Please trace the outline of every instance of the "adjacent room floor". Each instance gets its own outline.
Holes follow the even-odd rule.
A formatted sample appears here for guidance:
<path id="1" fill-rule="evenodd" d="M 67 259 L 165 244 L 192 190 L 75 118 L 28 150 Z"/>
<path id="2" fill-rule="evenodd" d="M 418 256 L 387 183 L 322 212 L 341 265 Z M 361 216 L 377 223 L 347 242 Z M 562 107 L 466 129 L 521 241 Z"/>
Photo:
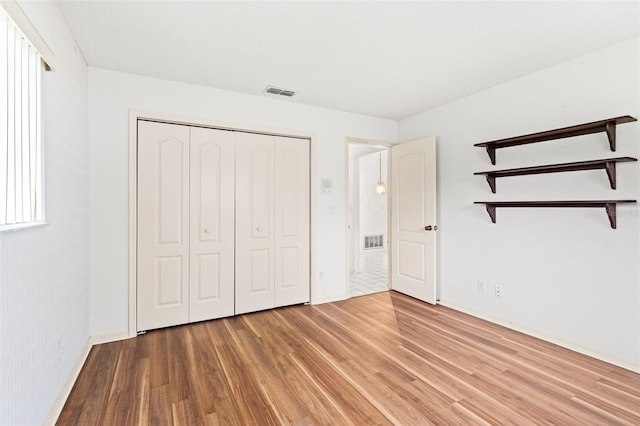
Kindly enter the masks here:
<path id="1" fill-rule="evenodd" d="M 306 306 L 301 305 L 152 331 L 132 339 L 94 346 L 59 418 L 58 425 L 232 424 L 237 425 L 318 424 L 473 425 L 477 424 L 524 425 L 542 424 L 585 425 L 640 424 L 640 375 L 612 365 L 441 306 L 433 306 L 392 291 L 388 291 L 338 302 Z"/>
<path id="2" fill-rule="evenodd" d="M 349 279 L 349 293 L 350 297 L 366 295 L 388 290 L 388 259 L 387 248 L 382 249 L 366 250 L 361 251 L 359 258 L 359 272 L 351 272 Z"/>

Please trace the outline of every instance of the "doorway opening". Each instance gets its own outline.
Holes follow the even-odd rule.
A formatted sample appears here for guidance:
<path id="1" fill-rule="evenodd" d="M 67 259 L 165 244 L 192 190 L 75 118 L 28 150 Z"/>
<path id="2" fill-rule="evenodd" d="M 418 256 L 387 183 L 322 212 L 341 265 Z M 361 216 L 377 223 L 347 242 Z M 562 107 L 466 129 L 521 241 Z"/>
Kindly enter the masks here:
<path id="1" fill-rule="evenodd" d="M 389 290 L 389 213 L 388 146 L 359 142 L 348 142 L 348 189 L 347 193 L 348 217 L 348 297 L 355 297 Z"/>

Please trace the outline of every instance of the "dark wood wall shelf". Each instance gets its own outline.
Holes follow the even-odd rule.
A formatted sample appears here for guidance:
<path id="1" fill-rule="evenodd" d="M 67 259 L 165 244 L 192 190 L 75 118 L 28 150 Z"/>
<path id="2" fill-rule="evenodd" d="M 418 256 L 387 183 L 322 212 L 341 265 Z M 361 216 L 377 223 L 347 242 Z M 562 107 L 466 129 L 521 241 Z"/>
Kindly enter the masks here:
<path id="1" fill-rule="evenodd" d="M 606 132 L 608 138 L 611 151 L 616 151 L 616 125 L 631 122 L 637 121 L 634 117 L 626 115 L 588 123 L 520 136 L 475 144 L 474 146 L 485 148 L 494 166 L 496 163 L 495 150 L 497 149 L 540 142 L 553 140 L 577 136 L 601 132 Z"/>
<path id="2" fill-rule="evenodd" d="M 616 163 L 637 161 L 637 159 L 632 157 L 619 157 L 615 158 L 601 159 L 596 160 L 556 164 L 518 168 L 479 172 L 474 173 L 474 175 L 485 175 L 488 183 L 493 193 L 496 193 L 496 184 L 495 179 L 499 177 L 505 177 L 527 175 L 577 171 L 601 169 L 605 169 L 612 189 L 616 189 Z"/>
<path id="3" fill-rule="evenodd" d="M 579 201 L 476 201 L 475 204 L 484 204 L 489 215 L 493 223 L 496 223 L 496 208 L 501 207 L 548 207 L 583 208 L 605 208 L 607 214 L 612 228 L 616 229 L 617 225 L 616 216 L 616 208 L 617 204 L 626 203 L 635 203 L 637 200 L 583 200 Z"/>

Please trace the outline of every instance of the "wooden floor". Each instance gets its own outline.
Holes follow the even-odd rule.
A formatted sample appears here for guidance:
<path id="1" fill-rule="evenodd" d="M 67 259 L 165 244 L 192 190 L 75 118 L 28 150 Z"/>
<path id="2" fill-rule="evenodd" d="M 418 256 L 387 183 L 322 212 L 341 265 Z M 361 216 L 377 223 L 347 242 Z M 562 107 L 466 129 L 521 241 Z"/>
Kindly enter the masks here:
<path id="1" fill-rule="evenodd" d="M 214 424 L 262 425 L 275 424 L 385 424 L 408 425 L 431 424 L 483 424 L 640 425 L 640 375 L 440 306 L 431 306 L 390 291 L 340 302 L 313 306 L 296 306 L 149 332 L 134 339 L 94 346 L 57 423 L 61 425 Z"/>

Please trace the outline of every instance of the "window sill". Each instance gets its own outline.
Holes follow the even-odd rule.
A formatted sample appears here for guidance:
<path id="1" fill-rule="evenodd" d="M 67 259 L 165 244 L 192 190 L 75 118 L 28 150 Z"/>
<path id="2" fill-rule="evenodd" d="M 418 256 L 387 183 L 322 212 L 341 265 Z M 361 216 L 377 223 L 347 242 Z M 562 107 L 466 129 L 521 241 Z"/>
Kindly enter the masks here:
<path id="1" fill-rule="evenodd" d="M 21 224 L 4 225 L 0 226 L 0 233 L 15 231 L 31 228 L 41 227 L 49 224 L 45 221 L 36 221 L 38 222 L 20 223 Z"/>

